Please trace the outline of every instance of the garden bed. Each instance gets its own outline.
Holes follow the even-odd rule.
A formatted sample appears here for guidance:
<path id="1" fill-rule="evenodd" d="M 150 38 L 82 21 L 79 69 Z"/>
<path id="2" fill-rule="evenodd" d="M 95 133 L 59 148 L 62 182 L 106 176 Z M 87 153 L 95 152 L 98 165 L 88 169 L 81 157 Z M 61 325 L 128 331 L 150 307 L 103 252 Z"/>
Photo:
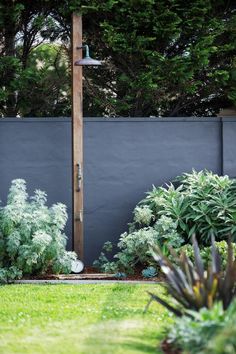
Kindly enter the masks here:
<path id="1" fill-rule="evenodd" d="M 158 282 L 163 281 L 163 277 L 159 276 L 160 277 L 145 278 L 138 272 L 132 275 L 128 275 L 127 277 L 118 277 L 114 274 L 110 273 L 105 273 L 97 272 L 96 268 L 90 267 L 85 267 L 84 271 L 82 273 L 76 274 L 46 274 L 34 276 L 25 276 L 21 279 L 24 280 L 112 280 L 137 281 L 144 282 L 148 281 L 153 282 Z"/>
<path id="2" fill-rule="evenodd" d="M 174 349 L 172 345 L 170 343 L 169 344 L 167 340 L 163 340 L 165 341 L 162 341 L 161 346 L 161 348 L 164 354 L 181 354 L 182 352 L 182 351 L 178 349 Z"/>

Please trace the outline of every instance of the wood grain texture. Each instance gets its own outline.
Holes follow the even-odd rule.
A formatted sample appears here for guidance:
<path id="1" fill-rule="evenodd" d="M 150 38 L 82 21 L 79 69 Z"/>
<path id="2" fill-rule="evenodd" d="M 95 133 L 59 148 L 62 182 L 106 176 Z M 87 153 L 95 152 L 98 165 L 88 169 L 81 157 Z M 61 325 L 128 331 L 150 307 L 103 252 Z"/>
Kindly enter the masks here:
<path id="1" fill-rule="evenodd" d="M 78 50 L 77 47 L 82 46 L 82 16 L 73 13 L 72 18 L 72 150 L 73 172 L 73 244 L 73 249 L 78 255 L 80 259 L 83 259 L 83 103 L 82 80 L 82 66 L 75 66 L 74 62 L 82 58 L 82 50 Z M 79 162 L 81 169 L 81 177 L 80 190 L 78 190 L 77 172 L 78 174 L 77 166 Z"/>

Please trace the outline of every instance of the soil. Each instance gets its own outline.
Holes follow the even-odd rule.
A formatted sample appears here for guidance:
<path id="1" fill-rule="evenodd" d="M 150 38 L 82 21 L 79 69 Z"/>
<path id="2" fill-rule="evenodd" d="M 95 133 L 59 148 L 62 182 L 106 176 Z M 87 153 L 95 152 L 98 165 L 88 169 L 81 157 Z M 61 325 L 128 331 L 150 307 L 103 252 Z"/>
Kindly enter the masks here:
<path id="1" fill-rule="evenodd" d="M 159 276 L 160 277 L 147 278 L 143 278 L 141 274 L 137 271 L 136 273 L 132 275 L 128 275 L 127 277 L 123 278 L 119 278 L 114 276 L 114 274 L 104 273 L 99 273 L 98 270 L 93 267 L 86 266 L 88 267 L 85 267 L 82 273 L 76 274 L 44 274 L 32 276 L 24 276 L 24 278 L 22 279 L 29 280 L 83 280 L 114 280 L 143 281 L 147 281 L 159 282 L 164 280 Z"/>
<path id="2" fill-rule="evenodd" d="M 161 344 L 161 348 L 164 354 L 180 354 L 183 352 L 179 349 L 173 348 L 173 346 L 165 339 Z"/>

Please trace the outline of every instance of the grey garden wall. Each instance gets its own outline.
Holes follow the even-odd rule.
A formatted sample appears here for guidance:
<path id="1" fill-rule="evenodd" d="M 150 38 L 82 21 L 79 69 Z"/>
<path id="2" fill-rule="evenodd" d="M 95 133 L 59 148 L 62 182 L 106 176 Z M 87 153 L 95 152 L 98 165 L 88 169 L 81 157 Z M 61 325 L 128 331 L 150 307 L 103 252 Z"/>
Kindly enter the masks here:
<path id="1" fill-rule="evenodd" d="M 236 118 L 223 119 L 217 118 L 149 118 L 129 119 L 84 118 L 84 183 L 85 193 L 84 227 L 85 261 L 90 264 L 98 255 L 104 242 L 108 240 L 117 241 L 120 234 L 127 229 L 126 225 L 131 219 L 133 209 L 137 202 L 145 196 L 145 192 L 151 189 L 153 184 L 160 185 L 169 181 L 179 174 L 191 171 L 194 167 L 197 171 L 206 168 L 220 174 L 227 174 L 232 177 L 236 177 L 236 145 L 235 141 L 236 133 Z M 6 190 L 13 178 L 25 178 L 28 182 L 30 192 L 37 187 L 48 191 L 49 203 L 59 201 L 67 204 L 70 217 L 66 230 L 69 237 L 68 248 L 72 245 L 71 232 L 71 123 L 69 118 L 35 119 L 28 119 L 23 120 L 15 119 L 0 119 L 0 198 L 4 200 L 6 196 Z"/>
<path id="2" fill-rule="evenodd" d="M 61 202 L 66 204 L 68 208 L 69 218 L 67 225 L 66 232 L 69 236 L 68 243 L 68 249 L 72 248 L 71 229 L 71 210 L 72 212 L 71 197 L 72 190 L 71 181 L 71 132 L 70 119 L 59 118 L 49 119 L 28 118 L 23 120 L 15 118 L 10 118 L 6 119 L 0 119 L 0 199 L 4 203 L 6 200 L 7 194 L 11 181 L 16 178 L 24 178 L 27 182 L 28 190 L 30 194 L 36 189 L 41 189 L 47 192 L 48 196 L 48 204 L 50 205 L 55 202 Z"/>

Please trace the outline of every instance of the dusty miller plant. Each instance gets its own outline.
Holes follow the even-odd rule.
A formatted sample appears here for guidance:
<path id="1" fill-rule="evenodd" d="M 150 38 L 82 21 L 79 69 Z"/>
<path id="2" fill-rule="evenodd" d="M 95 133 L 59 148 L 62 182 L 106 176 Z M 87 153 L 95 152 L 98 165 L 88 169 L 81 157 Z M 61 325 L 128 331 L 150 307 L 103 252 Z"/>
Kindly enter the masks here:
<path id="1" fill-rule="evenodd" d="M 105 272 L 121 270 L 131 274 L 137 266 L 145 267 L 153 265 L 153 259 L 150 250 L 153 246 L 158 245 L 162 248 L 163 251 L 167 250 L 167 246 L 180 247 L 183 242 L 183 240 L 176 231 L 176 224 L 170 218 L 163 216 L 152 226 L 144 227 L 140 229 L 132 231 L 128 233 L 126 232 L 121 235 L 118 244 L 119 252 L 114 256 L 114 260 L 110 263 L 105 252 L 112 252 L 112 246 L 110 242 L 106 242 L 102 252 L 98 260 L 94 262 L 95 266 Z M 138 210 L 139 215 L 142 214 L 147 221 L 148 212 L 144 214 Z M 141 217 L 138 216 L 141 224 Z"/>
<path id="2" fill-rule="evenodd" d="M 33 196 L 29 197 L 26 188 L 26 182 L 22 179 L 17 179 L 12 181 L 7 200 L 7 205 L 0 208 L 0 282 L 6 281 L 21 277 L 25 274 L 37 274 L 49 272 L 62 273 L 66 273 L 70 272 L 72 260 L 76 259 L 76 254 L 65 250 L 67 236 L 62 232 L 67 222 L 67 215 L 66 206 L 60 203 L 54 204 L 50 208 L 46 206 L 47 198 L 46 193 L 40 190 L 36 190 Z"/>

